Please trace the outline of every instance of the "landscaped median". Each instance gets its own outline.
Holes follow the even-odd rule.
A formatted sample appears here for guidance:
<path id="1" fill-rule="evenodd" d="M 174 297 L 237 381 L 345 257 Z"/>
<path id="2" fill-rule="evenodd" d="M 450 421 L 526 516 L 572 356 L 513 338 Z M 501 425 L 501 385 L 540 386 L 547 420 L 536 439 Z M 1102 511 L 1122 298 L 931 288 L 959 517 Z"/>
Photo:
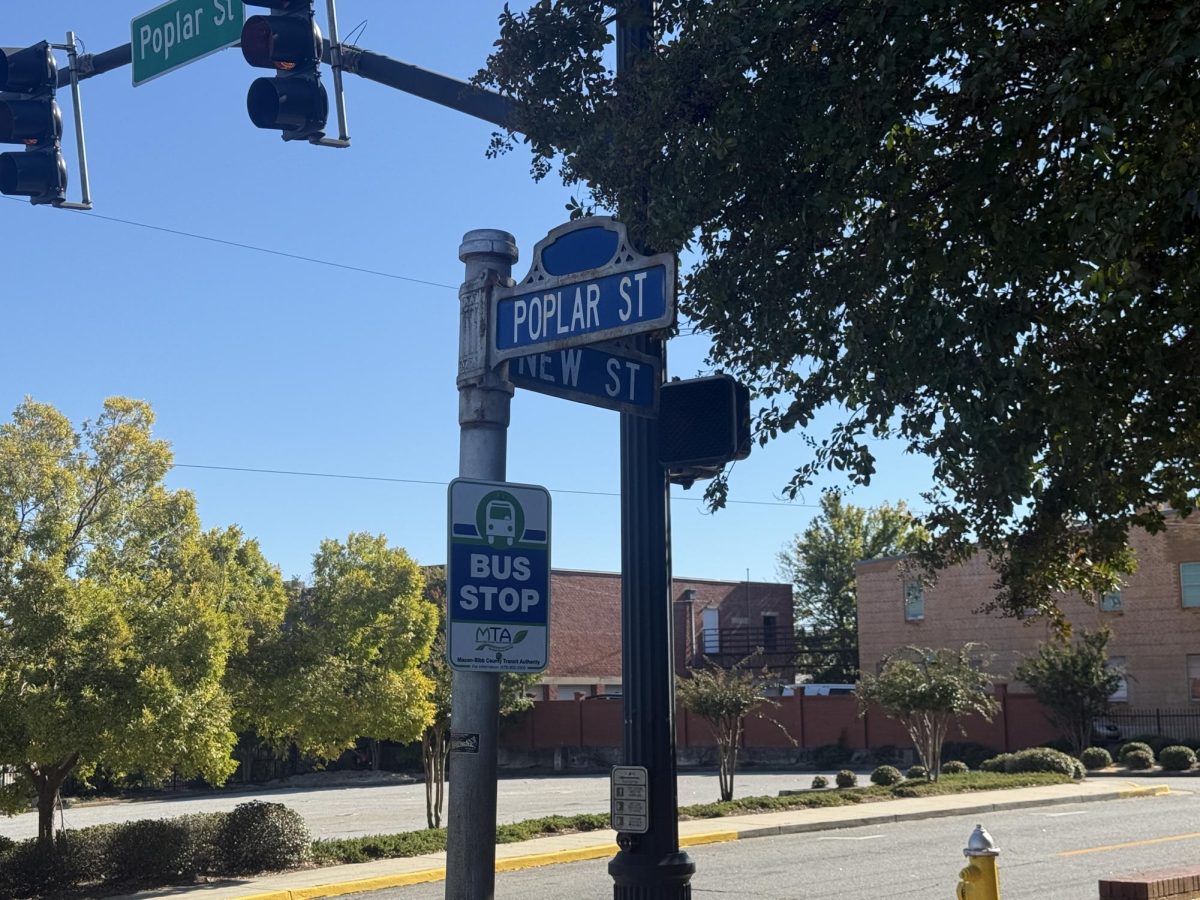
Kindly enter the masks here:
<path id="1" fill-rule="evenodd" d="M 34 852 L 33 841 L 0 848 L 0 897 L 21 897 L 54 889 L 57 893 L 86 892 L 93 897 L 159 886 L 204 884 L 209 895 L 236 865 L 245 876 L 252 858 L 271 859 L 275 872 L 283 867 L 283 844 L 291 855 L 287 873 L 228 883 L 233 893 L 218 890 L 220 897 L 299 892 L 308 897 L 333 896 L 370 882 L 378 887 L 441 879 L 444 865 L 445 829 L 434 829 L 353 839 L 312 841 L 297 847 L 294 826 L 298 816 L 281 805 L 256 803 L 253 817 L 242 813 L 243 827 L 232 829 L 220 817 L 238 817 L 238 812 L 156 821 L 142 821 L 75 831 L 60 840 L 58 857 L 49 860 Z M 918 807 L 949 795 L 1020 788 L 1052 789 L 1058 792 L 1054 798 L 1013 798 L 1016 803 L 1067 802 L 1077 799 L 1069 777 L 1058 773 L 973 773 L 943 776 L 938 782 L 910 781 L 895 785 L 833 790 L 806 790 L 785 796 L 744 798 L 724 803 L 704 804 L 681 808 L 681 842 L 683 846 L 793 831 L 843 827 L 853 823 L 833 807 L 859 807 L 862 819 L 875 819 L 870 808 L 884 801 L 914 800 L 878 808 L 881 820 L 921 817 Z M 606 814 L 587 815 L 543 818 L 498 827 L 497 844 L 523 843 L 523 847 L 498 850 L 497 869 L 511 869 L 606 856 L 614 851 Z M 236 860 L 226 859 L 235 838 L 239 851 Z M 1091 799 L 1115 798 L 1119 793 L 1111 792 Z M 30 876 L 48 879 L 40 884 L 32 883 Z M 989 797 L 989 808 L 1002 804 Z M 798 815 L 814 821 L 791 820 Z"/>

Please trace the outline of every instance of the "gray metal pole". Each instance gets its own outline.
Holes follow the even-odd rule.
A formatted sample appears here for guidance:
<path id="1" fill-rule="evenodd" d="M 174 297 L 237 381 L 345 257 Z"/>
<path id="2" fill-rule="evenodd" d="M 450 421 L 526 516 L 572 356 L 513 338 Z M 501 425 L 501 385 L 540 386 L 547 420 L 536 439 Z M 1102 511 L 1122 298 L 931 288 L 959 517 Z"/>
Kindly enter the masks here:
<path id="1" fill-rule="evenodd" d="M 513 386 L 487 367 L 488 311 L 493 285 L 509 278 L 518 254 L 514 236 L 494 228 L 468 231 L 459 249 L 459 257 L 466 265 L 466 276 L 460 291 L 459 402 L 460 444 L 459 477 L 503 482 L 506 470 L 506 440 Z M 454 672 L 452 688 L 451 735 L 477 735 L 477 752 L 452 752 L 449 767 L 448 837 L 445 897 L 449 900 L 491 900 L 494 895 L 495 844 L 497 793 L 496 739 L 499 715 L 499 673 Z"/>

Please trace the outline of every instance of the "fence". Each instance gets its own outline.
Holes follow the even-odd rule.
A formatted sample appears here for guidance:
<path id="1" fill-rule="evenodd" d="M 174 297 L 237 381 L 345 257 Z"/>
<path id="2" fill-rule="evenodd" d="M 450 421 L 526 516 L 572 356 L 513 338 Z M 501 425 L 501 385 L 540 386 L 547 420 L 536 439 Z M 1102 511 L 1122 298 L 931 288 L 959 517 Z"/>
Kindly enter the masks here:
<path id="1" fill-rule="evenodd" d="M 1160 708 L 1138 710 L 1112 708 L 1106 718 L 1119 728 L 1122 738 L 1151 734 L 1167 736 L 1179 740 L 1200 741 L 1200 709 L 1182 709 Z"/>
<path id="2" fill-rule="evenodd" d="M 797 754 L 836 743 L 854 751 L 890 745 L 904 750 L 913 746 L 903 726 L 875 708 L 860 717 L 855 696 L 805 696 L 775 697 L 761 708 L 762 717 L 750 716 L 745 723 L 744 748 Z M 538 765 L 540 753 L 575 749 L 608 750 L 622 746 L 623 702 L 614 700 L 599 702 L 585 699 L 577 701 L 537 701 L 530 710 L 504 721 L 499 742 L 515 765 L 520 757 Z M 1044 744 L 1058 735 L 1034 697 L 1028 694 L 1010 694 L 1002 686 L 997 693 L 1000 709 L 990 722 L 973 715 L 962 720 L 962 733 L 954 727 L 946 738 L 951 741 L 972 741 L 1005 752 Z M 681 751 L 712 748 L 715 742 L 707 722 L 680 706 L 676 713 L 676 748 Z"/>

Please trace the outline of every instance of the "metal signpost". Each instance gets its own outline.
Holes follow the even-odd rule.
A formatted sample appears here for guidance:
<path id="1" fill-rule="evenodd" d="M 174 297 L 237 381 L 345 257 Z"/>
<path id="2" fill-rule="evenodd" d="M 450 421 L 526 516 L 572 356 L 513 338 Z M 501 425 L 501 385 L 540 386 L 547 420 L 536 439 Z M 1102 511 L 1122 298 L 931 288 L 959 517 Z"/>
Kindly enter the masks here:
<path id="1" fill-rule="evenodd" d="M 224 48 L 236 45 L 240 39 L 244 15 L 243 0 L 171 0 L 131 20 L 131 40 L 133 85 L 137 86 Z"/>
<path id="2" fill-rule="evenodd" d="M 538 672 L 544 670 L 549 658 L 550 548 L 550 495 L 543 487 L 458 478 L 449 485 L 449 543 L 447 559 L 447 654 L 449 663 L 455 670 L 497 672 Z"/>

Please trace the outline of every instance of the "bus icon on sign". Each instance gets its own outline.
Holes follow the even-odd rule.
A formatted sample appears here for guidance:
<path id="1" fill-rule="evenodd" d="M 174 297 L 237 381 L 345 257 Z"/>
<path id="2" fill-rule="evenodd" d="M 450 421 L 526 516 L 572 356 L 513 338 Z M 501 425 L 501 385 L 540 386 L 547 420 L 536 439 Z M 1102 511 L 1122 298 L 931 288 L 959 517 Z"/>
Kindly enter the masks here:
<path id="1" fill-rule="evenodd" d="M 515 535 L 516 512 L 512 503 L 505 500 L 491 500 L 486 505 L 484 518 L 487 542 L 492 545 L 503 539 L 506 545 L 510 546 L 514 543 Z"/>

